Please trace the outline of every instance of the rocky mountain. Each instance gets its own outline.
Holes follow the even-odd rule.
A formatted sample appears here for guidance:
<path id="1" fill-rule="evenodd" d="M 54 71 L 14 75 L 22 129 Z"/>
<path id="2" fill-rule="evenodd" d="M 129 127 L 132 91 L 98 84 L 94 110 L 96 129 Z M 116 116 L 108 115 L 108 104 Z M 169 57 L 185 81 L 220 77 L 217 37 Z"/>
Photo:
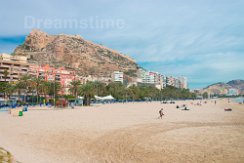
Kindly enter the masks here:
<path id="1" fill-rule="evenodd" d="M 244 80 L 231 80 L 233 81 L 228 81 L 230 82 L 226 83 L 234 88 L 238 89 L 241 93 L 242 94 L 244 95 Z"/>
<path id="2" fill-rule="evenodd" d="M 221 82 L 210 85 L 205 88 L 203 88 L 201 92 L 203 93 L 204 92 L 208 92 L 209 94 L 213 94 L 224 95 L 228 94 L 230 90 L 234 90 L 233 89 L 238 91 L 238 93 L 244 95 L 244 80 L 234 80 L 230 81 L 226 83 Z"/>
<path id="3" fill-rule="evenodd" d="M 49 35 L 46 33 L 39 30 L 33 30 L 26 38 L 24 44 L 17 47 L 14 52 L 14 55 L 27 56 L 29 62 L 35 63 L 40 65 L 49 64 L 55 66 L 63 66 L 75 69 L 78 72 L 83 75 L 91 74 L 101 76 L 110 76 L 112 72 L 117 70 L 125 72 L 129 76 L 133 76 L 136 74 L 138 67 L 134 60 L 127 56 L 116 51 L 89 41 L 88 41 L 77 35 L 67 35 L 63 34 L 57 35 Z"/>

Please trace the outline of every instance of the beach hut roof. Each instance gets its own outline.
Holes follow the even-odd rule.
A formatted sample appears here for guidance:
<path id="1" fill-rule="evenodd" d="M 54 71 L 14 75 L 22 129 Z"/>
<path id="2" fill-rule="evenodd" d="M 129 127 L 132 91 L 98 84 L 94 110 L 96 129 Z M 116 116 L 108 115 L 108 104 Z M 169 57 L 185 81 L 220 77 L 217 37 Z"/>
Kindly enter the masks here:
<path id="1" fill-rule="evenodd" d="M 114 97 L 111 95 L 106 96 L 102 97 L 98 96 L 95 95 L 95 99 L 98 100 L 114 100 Z"/>

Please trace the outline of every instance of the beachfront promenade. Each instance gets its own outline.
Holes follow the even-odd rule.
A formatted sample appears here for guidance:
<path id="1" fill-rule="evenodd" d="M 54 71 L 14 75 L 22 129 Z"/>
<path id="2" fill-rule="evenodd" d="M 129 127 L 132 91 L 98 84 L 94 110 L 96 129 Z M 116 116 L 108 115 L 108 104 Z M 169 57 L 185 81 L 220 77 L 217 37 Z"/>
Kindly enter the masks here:
<path id="1" fill-rule="evenodd" d="M 197 101 L 177 101 L 176 104 L 163 104 L 159 102 L 124 103 L 108 104 L 101 104 L 89 107 L 75 107 L 75 109 L 55 109 L 34 107 L 25 112 L 23 117 L 13 117 L 7 112 L 0 112 L 0 146 L 11 152 L 15 159 L 22 163 L 65 162 L 152 162 L 244 162 L 244 105 L 236 104 L 227 100 L 218 100 L 216 104 L 210 101 L 197 106 Z M 158 111 L 163 108 L 164 115 L 162 119 L 158 119 Z M 176 109 L 176 105 L 181 106 L 185 104 L 189 110 Z M 232 108 L 231 112 L 224 111 L 225 108 Z"/>

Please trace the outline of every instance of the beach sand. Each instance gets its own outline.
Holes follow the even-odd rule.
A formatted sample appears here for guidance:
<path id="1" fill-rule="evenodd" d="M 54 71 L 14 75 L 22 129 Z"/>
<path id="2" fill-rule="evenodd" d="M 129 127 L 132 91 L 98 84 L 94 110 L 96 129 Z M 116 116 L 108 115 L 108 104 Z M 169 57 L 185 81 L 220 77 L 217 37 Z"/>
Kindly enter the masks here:
<path id="1" fill-rule="evenodd" d="M 13 117 L 6 112 L 0 112 L 0 146 L 9 151 L 14 157 L 18 161 L 22 163 L 41 163 L 56 162 L 60 163 L 81 162 L 125 162 L 130 163 L 139 162 L 152 163 L 163 162 L 228 162 L 233 163 L 244 162 L 244 105 L 230 103 L 226 100 L 218 100 L 216 106 L 213 101 L 209 101 L 201 106 L 192 105 L 190 101 L 180 101 L 175 104 L 161 104 L 160 102 L 116 104 L 99 105 L 88 107 L 77 107 L 74 109 L 41 109 L 37 107 L 25 112 L 23 117 Z M 181 105 L 185 103 L 190 110 L 186 111 L 176 109 L 176 105 Z M 159 110 L 164 107 L 164 114 L 163 119 L 157 119 Z M 230 113 L 223 110 L 227 107 L 231 107 L 233 109 Z"/>

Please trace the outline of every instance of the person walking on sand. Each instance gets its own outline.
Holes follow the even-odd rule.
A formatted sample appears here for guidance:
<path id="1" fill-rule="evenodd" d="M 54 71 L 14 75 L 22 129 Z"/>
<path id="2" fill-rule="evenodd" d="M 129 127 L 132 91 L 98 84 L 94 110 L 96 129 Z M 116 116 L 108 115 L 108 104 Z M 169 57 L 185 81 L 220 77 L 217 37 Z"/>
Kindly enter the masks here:
<path id="1" fill-rule="evenodd" d="M 163 114 L 164 116 L 163 109 L 162 107 L 159 111 L 159 117 L 157 117 L 162 119 Z"/>

